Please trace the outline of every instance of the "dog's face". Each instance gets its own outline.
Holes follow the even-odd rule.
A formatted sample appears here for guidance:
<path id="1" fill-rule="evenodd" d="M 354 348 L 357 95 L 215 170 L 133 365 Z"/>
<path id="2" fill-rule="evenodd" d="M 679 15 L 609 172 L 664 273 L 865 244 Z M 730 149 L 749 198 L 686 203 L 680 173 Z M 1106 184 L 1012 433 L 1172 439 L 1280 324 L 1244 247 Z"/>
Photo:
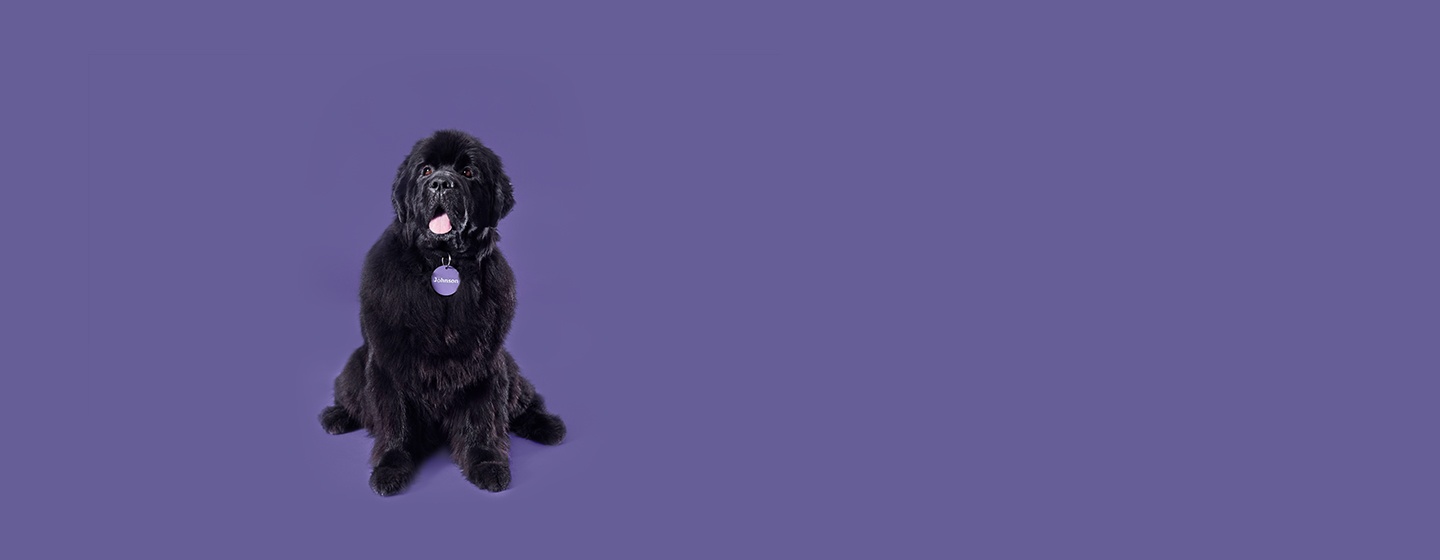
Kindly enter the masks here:
<path id="1" fill-rule="evenodd" d="M 513 189 L 497 155 L 470 135 L 455 130 L 442 130 L 416 143 L 409 155 L 399 167 L 392 189 L 392 203 L 406 235 L 421 248 L 460 251 L 479 245 L 488 237 L 494 238 L 491 229 L 514 207 Z"/>

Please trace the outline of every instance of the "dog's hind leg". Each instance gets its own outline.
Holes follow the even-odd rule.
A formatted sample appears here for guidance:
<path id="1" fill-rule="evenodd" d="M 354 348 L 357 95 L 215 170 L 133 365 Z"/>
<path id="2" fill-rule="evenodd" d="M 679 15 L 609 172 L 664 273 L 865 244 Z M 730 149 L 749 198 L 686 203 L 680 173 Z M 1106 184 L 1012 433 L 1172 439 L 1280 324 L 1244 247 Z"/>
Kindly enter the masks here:
<path id="1" fill-rule="evenodd" d="M 514 384 L 516 396 L 509 421 L 509 429 L 517 435 L 544 445 L 554 445 L 560 443 L 566 435 L 566 427 L 561 418 L 546 411 L 543 398 L 528 380 L 521 376 L 518 365 L 510 354 L 506 350 L 505 355 L 507 367 Z"/>
<path id="2" fill-rule="evenodd" d="M 341 374 L 335 379 L 334 396 L 335 404 L 322 410 L 319 419 L 323 429 L 328 433 L 337 435 L 352 432 L 362 427 L 362 423 L 354 411 L 361 410 L 358 399 L 364 383 L 364 371 L 368 350 L 367 345 L 362 345 L 351 355 Z"/>

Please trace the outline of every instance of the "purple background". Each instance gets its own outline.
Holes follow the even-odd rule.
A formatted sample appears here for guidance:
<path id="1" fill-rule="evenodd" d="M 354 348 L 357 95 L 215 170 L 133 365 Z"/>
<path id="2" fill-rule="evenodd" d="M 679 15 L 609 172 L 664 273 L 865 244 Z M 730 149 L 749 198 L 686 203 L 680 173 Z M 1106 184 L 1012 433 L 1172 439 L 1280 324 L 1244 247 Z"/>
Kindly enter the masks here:
<path id="1" fill-rule="evenodd" d="M 5 296 L 1 557 L 97 557 L 137 550 L 152 558 L 342 557 L 912 558 L 1436 558 L 1437 471 L 1437 89 L 1435 12 L 1375 2 L 1353 7 L 1248 2 L 1177 9 L 1144 2 L 1075 6 L 1005 2 L 953 11 L 728 4 L 698 12 L 664 3 L 572 8 L 200 9 L 182 3 L 9 14 L 4 19 Z M 428 462 L 407 494 L 383 500 L 367 489 L 367 437 L 324 435 L 315 419 L 346 356 L 359 342 L 357 288 L 362 256 L 391 217 L 387 190 L 396 165 L 414 140 L 442 126 L 472 130 L 502 155 L 517 186 L 518 208 L 500 227 L 519 281 L 520 308 L 508 347 L 572 430 L 556 449 L 515 441 L 513 489 L 496 496 L 470 487 L 444 455 Z"/>

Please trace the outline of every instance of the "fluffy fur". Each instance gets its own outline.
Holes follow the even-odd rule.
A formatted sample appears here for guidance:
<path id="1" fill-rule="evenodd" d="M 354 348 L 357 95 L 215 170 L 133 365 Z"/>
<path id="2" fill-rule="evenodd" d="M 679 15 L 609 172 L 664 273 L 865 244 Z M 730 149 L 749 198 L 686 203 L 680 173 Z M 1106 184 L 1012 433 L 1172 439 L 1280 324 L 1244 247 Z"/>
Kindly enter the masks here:
<path id="1" fill-rule="evenodd" d="M 503 346 L 516 306 L 514 276 L 498 247 L 497 224 L 514 206 L 513 190 L 497 156 L 469 134 L 446 129 L 418 142 L 399 168 L 391 190 L 396 217 L 367 254 L 362 276 L 360 321 L 364 343 L 354 351 L 334 385 L 334 403 L 319 414 L 323 429 L 334 435 L 365 428 L 374 439 L 370 485 L 377 494 L 388 496 L 402 491 L 412 479 L 418 461 L 446 444 L 468 480 L 481 488 L 499 492 L 510 485 L 509 432 L 546 445 L 561 442 L 566 430 L 560 418 L 547 412 L 542 399 Z M 431 288 L 431 272 L 447 261 L 458 270 L 461 280 L 457 293 L 443 297 Z M 434 234 L 427 224 L 442 212 L 448 215 L 453 228 L 445 234 Z"/>

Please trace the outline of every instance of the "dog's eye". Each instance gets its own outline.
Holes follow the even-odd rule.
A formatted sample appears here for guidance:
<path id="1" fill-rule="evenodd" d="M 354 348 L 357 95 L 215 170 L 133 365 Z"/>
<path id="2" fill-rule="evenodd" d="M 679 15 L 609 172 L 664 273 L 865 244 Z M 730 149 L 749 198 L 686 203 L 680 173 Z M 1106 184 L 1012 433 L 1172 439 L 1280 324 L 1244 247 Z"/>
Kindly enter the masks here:
<path id="1" fill-rule="evenodd" d="M 427 166 L 422 167 L 421 172 L 422 176 L 427 176 L 433 173 L 433 167 L 427 165 Z"/>
<path id="2" fill-rule="evenodd" d="M 474 178 L 474 169 L 467 166 L 462 171 L 463 175 L 468 178 Z"/>

